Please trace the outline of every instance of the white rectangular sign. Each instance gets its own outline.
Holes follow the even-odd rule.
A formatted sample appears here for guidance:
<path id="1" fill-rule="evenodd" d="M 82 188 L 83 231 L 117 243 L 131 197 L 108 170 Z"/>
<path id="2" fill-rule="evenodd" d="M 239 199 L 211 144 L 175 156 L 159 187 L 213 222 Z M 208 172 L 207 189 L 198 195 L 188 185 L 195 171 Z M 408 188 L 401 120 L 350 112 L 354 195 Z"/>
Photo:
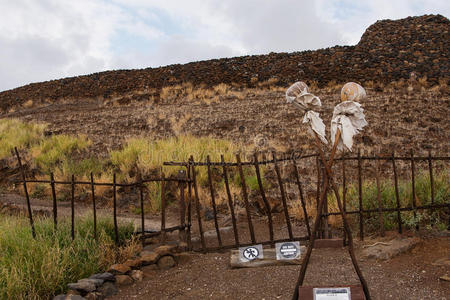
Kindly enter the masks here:
<path id="1" fill-rule="evenodd" d="M 313 291 L 314 296 L 314 300 L 350 300 L 350 288 L 348 287 L 345 287 L 341 288 L 314 288 Z"/>

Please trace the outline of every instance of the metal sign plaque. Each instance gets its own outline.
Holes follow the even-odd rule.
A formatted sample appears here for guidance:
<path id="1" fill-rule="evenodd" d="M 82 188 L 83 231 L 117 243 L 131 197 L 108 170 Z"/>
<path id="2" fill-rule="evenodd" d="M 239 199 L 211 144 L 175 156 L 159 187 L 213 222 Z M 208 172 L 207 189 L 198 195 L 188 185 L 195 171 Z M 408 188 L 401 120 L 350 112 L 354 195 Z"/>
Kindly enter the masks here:
<path id="1" fill-rule="evenodd" d="M 313 290 L 314 300 L 350 300 L 350 288 L 348 287 L 340 287 L 338 288 L 314 288 Z"/>
<path id="2" fill-rule="evenodd" d="M 300 245 L 299 241 L 295 241 L 297 242 L 290 242 L 276 243 L 275 247 L 276 249 L 276 256 L 277 260 L 290 260 L 299 258 L 301 253 L 300 252 Z"/>
<path id="3" fill-rule="evenodd" d="M 263 248 L 262 244 L 257 244 L 259 245 L 255 245 L 244 247 L 240 247 L 239 249 L 239 253 L 240 261 L 243 262 L 247 262 L 252 261 L 256 259 L 263 259 L 264 255 L 263 254 Z"/>

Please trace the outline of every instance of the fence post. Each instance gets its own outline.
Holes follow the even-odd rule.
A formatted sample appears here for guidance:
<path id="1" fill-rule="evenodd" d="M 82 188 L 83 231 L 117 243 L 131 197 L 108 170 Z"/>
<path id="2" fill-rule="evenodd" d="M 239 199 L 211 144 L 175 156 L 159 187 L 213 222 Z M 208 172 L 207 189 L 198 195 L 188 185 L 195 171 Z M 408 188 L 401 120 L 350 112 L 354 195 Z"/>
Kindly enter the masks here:
<path id="1" fill-rule="evenodd" d="M 284 187 L 281 176 L 278 164 L 277 165 L 277 160 L 275 152 L 272 152 L 275 170 L 277 175 L 279 185 L 281 196 L 283 207 L 285 218 L 286 220 L 289 237 L 292 241 L 293 237 L 292 228 L 286 200 Z"/>
<path id="2" fill-rule="evenodd" d="M 364 241 L 364 236 L 363 217 L 363 208 L 362 189 L 362 165 L 360 149 L 358 149 L 358 185 L 359 205 L 359 215 L 360 235 L 360 239 Z"/>
<path id="3" fill-rule="evenodd" d="M 210 161 L 210 157 L 208 154 L 206 158 L 207 165 L 208 181 L 210 190 L 211 198 L 211 202 L 213 210 L 214 222 L 216 232 L 219 246 L 221 249 L 222 245 L 222 241 L 220 233 L 220 231 L 217 218 L 217 212 L 215 198 L 213 185 L 212 183 Z"/>
<path id="4" fill-rule="evenodd" d="M 165 177 L 164 173 L 161 173 L 161 243 L 164 244 L 166 240 L 166 214 L 166 208 L 165 189 Z"/>
<path id="5" fill-rule="evenodd" d="M 225 183 L 225 187 L 227 195 L 228 203 L 228 204 L 230 211 L 233 228 L 235 242 L 235 246 L 239 248 L 239 241 L 236 218 L 234 211 L 234 207 L 230 190 L 229 185 L 228 179 L 227 168 L 226 164 L 224 160 L 224 156 L 222 154 L 221 156 L 221 161 L 223 169 L 223 176 Z"/>
<path id="6" fill-rule="evenodd" d="M 417 220 L 416 203 L 415 181 L 415 169 L 414 154 L 413 150 L 410 151 L 411 161 L 411 174 L 412 194 L 412 203 L 413 211 L 414 221 L 417 222 L 415 227 L 417 231 L 418 229 L 419 231 L 419 225 Z"/>
<path id="7" fill-rule="evenodd" d="M 384 219 L 382 208 L 381 193 L 380 180 L 379 176 L 380 168 L 380 161 L 378 156 L 376 156 L 376 164 L 375 171 L 376 179 L 377 193 L 378 211 L 379 215 L 380 231 L 382 237 L 384 237 L 385 236 Z"/>
<path id="8" fill-rule="evenodd" d="M 179 202 L 180 224 L 179 237 L 180 241 L 188 242 L 186 240 L 186 226 L 185 217 L 186 213 L 185 196 L 185 185 L 186 173 L 184 170 L 180 170 L 179 172 L 178 170 L 178 177 L 179 179 L 178 183 L 180 195 Z"/>
<path id="9" fill-rule="evenodd" d="M 202 222 L 201 217 L 201 212 L 199 199 L 198 195 L 198 191 L 196 177 L 194 163 L 194 159 L 192 155 L 190 157 L 190 162 L 192 166 L 191 170 L 192 174 L 194 191 L 196 204 L 196 211 L 200 236 L 202 248 L 202 252 L 206 253 L 206 245 L 204 237 Z"/>
<path id="10" fill-rule="evenodd" d="M 191 180 L 191 176 L 190 165 L 186 165 L 187 170 L 188 188 L 188 198 L 187 215 L 188 219 L 187 224 L 187 239 L 188 249 L 192 250 L 191 232 L 192 212 L 191 213 L 192 205 L 192 193 Z"/>
<path id="11" fill-rule="evenodd" d="M 75 178 L 73 174 L 72 173 L 71 182 L 71 231 L 72 239 L 73 241 L 75 237 L 74 224 L 74 213 L 75 215 L 74 206 L 75 188 Z"/>
<path id="12" fill-rule="evenodd" d="M 434 180 L 433 176 L 432 161 L 431 157 L 432 159 L 431 151 L 429 151 L 428 154 L 428 158 L 429 174 L 430 180 L 431 198 L 431 204 L 434 205 Z"/>
<path id="13" fill-rule="evenodd" d="M 321 189 L 321 183 L 322 179 L 321 174 L 321 167 L 320 165 L 321 163 L 318 156 L 316 156 L 316 165 L 317 175 L 317 179 L 316 188 L 317 186 L 316 193 L 316 211 L 318 211 L 320 199 Z M 317 234 L 317 238 L 320 238 L 321 236 L 320 230 L 318 230 L 316 234 Z M 320 218 L 319 223 L 319 228 L 321 227 L 322 219 L 323 218 Z"/>
<path id="14" fill-rule="evenodd" d="M 342 187 L 343 201 L 343 210 L 345 214 L 346 212 L 346 191 L 347 193 L 346 184 L 347 184 L 346 177 L 346 165 L 345 154 L 343 154 L 341 158 L 342 160 L 342 181 L 343 189 Z M 344 245 L 347 245 L 347 234 L 344 228 L 343 241 Z"/>
<path id="15" fill-rule="evenodd" d="M 36 238 L 36 234 L 34 224 L 31 207 L 30 198 L 28 192 L 26 181 L 25 171 L 24 170 L 19 154 L 17 149 L 16 147 L 14 148 L 21 174 L 22 178 L 24 191 L 27 203 L 28 217 L 29 215 L 30 224 L 33 238 Z"/>
<path id="16" fill-rule="evenodd" d="M 428 163 L 429 171 L 430 185 L 431 201 L 431 205 L 434 205 L 434 184 L 433 171 L 432 166 L 431 151 L 428 151 Z M 431 212 L 434 212 L 434 210 L 435 209 L 431 208 Z"/>
<path id="17" fill-rule="evenodd" d="M 259 188 L 262 199 L 267 212 L 268 219 L 269 225 L 269 232 L 271 245 L 273 248 L 274 244 L 274 233 L 272 215 L 270 206 L 265 195 L 264 189 L 261 176 L 260 171 L 257 155 L 258 154 L 254 153 L 254 165 L 258 183 Z"/>
<path id="18" fill-rule="evenodd" d="M 236 153 L 236 159 L 238 167 L 241 182 L 241 186 L 246 212 L 249 229 L 252 243 L 255 244 L 256 242 L 255 234 L 254 233 L 254 229 L 250 213 L 250 208 L 248 198 L 247 189 L 244 175 L 241 162 L 240 155 Z"/>
<path id="19" fill-rule="evenodd" d="M 141 230 L 142 234 L 141 239 L 142 247 L 146 246 L 145 245 L 145 210 L 144 203 L 143 186 L 143 182 L 141 174 L 139 172 L 139 191 L 140 199 L 141 219 Z"/>
<path id="20" fill-rule="evenodd" d="M 295 158 L 292 158 L 293 167 L 294 169 L 294 173 L 297 185 L 299 191 L 299 195 L 303 211 L 304 214 L 306 227 L 307 227 L 308 237 L 311 235 L 309 220 L 308 214 L 307 213 L 306 204 L 304 199 L 303 190 L 299 177 L 299 174 Z"/>
<path id="21" fill-rule="evenodd" d="M 395 160 L 395 152 L 393 152 L 392 155 L 392 161 L 394 177 L 395 197 L 396 195 L 397 212 L 398 226 L 398 230 L 401 235 L 402 232 L 402 223 L 400 209 L 399 189 L 398 188 L 398 180 L 396 167 Z"/>
<path id="22" fill-rule="evenodd" d="M 93 210 L 94 228 L 94 239 L 97 240 L 97 223 L 96 210 L 96 206 L 95 191 L 93 174 L 91 171 L 90 175 L 91 183 L 91 191 Z"/>
<path id="23" fill-rule="evenodd" d="M 113 221 L 114 225 L 115 241 L 116 245 L 118 245 L 119 241 L 118 231 L 117 216 L 117 190 L 116 179 L 116 175 L 114 172 L 113 177 Z"/>
<path id="24" fill-rule="evenodd" d="M 54 228 L 55 232 L 57 229 L 57 201 L 55 187 L 54 175 L 52 172 L 50 175 L 50 182 L 52 194 L 53 206 L 53 212 Z"/>

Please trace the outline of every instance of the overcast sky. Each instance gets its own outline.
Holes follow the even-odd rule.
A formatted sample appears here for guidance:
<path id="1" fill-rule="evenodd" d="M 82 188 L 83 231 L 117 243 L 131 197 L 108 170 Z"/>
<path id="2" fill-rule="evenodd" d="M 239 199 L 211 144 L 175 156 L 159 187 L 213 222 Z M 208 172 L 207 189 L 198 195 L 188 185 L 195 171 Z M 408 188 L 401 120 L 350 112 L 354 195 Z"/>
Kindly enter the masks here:
<path id="1" fill-rule="evenodd" d="M 6 90 L 30 83 L 114 69 L 146 68 L 216 58 L 276 52 L 288 52 L 322 48 L 337 45 L 352 45 L 357 43 L 364 30 L 378 19 L 397 19 L 412 15 L 439 14 L 450 17 L 450 0 L 419 1 L 415 0 L 315 0 L 212 0 L 208 1 L 196 0 L 175 1 L 161 0 L 0 0 L 0 91 Z"/>

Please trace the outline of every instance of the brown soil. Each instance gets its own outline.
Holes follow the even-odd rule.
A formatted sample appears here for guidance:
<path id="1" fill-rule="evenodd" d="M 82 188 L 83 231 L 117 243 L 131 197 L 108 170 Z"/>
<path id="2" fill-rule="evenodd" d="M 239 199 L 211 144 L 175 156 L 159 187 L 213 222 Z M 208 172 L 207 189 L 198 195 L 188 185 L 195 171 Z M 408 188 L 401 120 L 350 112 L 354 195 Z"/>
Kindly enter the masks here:
<path id="1" fill-rule="evenodd" d="M 191 254 L 188 262 L 166 271 L 152 270 L 147 272 L 144 280 L 132 286 L 121 288 L 118 294 L 110 299 L 244 299 L 248 298 L 257 299 L 290 299 L 299 273 L 300 266 L 289 266 L 243 269 L 229 269 L 230 252 L 225 253 Z M 385 261 L 367 260 L 359 260 L 364 275 L 368 283 L 373 299 L 448 299 L 449 282 L 440 281 L 438 277 L 450 273 L 450 267 L 432 265 L 433 262 L 443 257 L 447 257 L 450 252 L 450 238 L 424 238 L 421 243 L 408 253 L 402 254 L 390 260 Z M 354 272 L 347 252 L 342 249 L 315 249 L 311 258 L 306 277 L 305 285 L 315 285 L 358 284 L 358 279 Z M 357 257 L 359 252 L 361 247 L 357 247 Z"/>

